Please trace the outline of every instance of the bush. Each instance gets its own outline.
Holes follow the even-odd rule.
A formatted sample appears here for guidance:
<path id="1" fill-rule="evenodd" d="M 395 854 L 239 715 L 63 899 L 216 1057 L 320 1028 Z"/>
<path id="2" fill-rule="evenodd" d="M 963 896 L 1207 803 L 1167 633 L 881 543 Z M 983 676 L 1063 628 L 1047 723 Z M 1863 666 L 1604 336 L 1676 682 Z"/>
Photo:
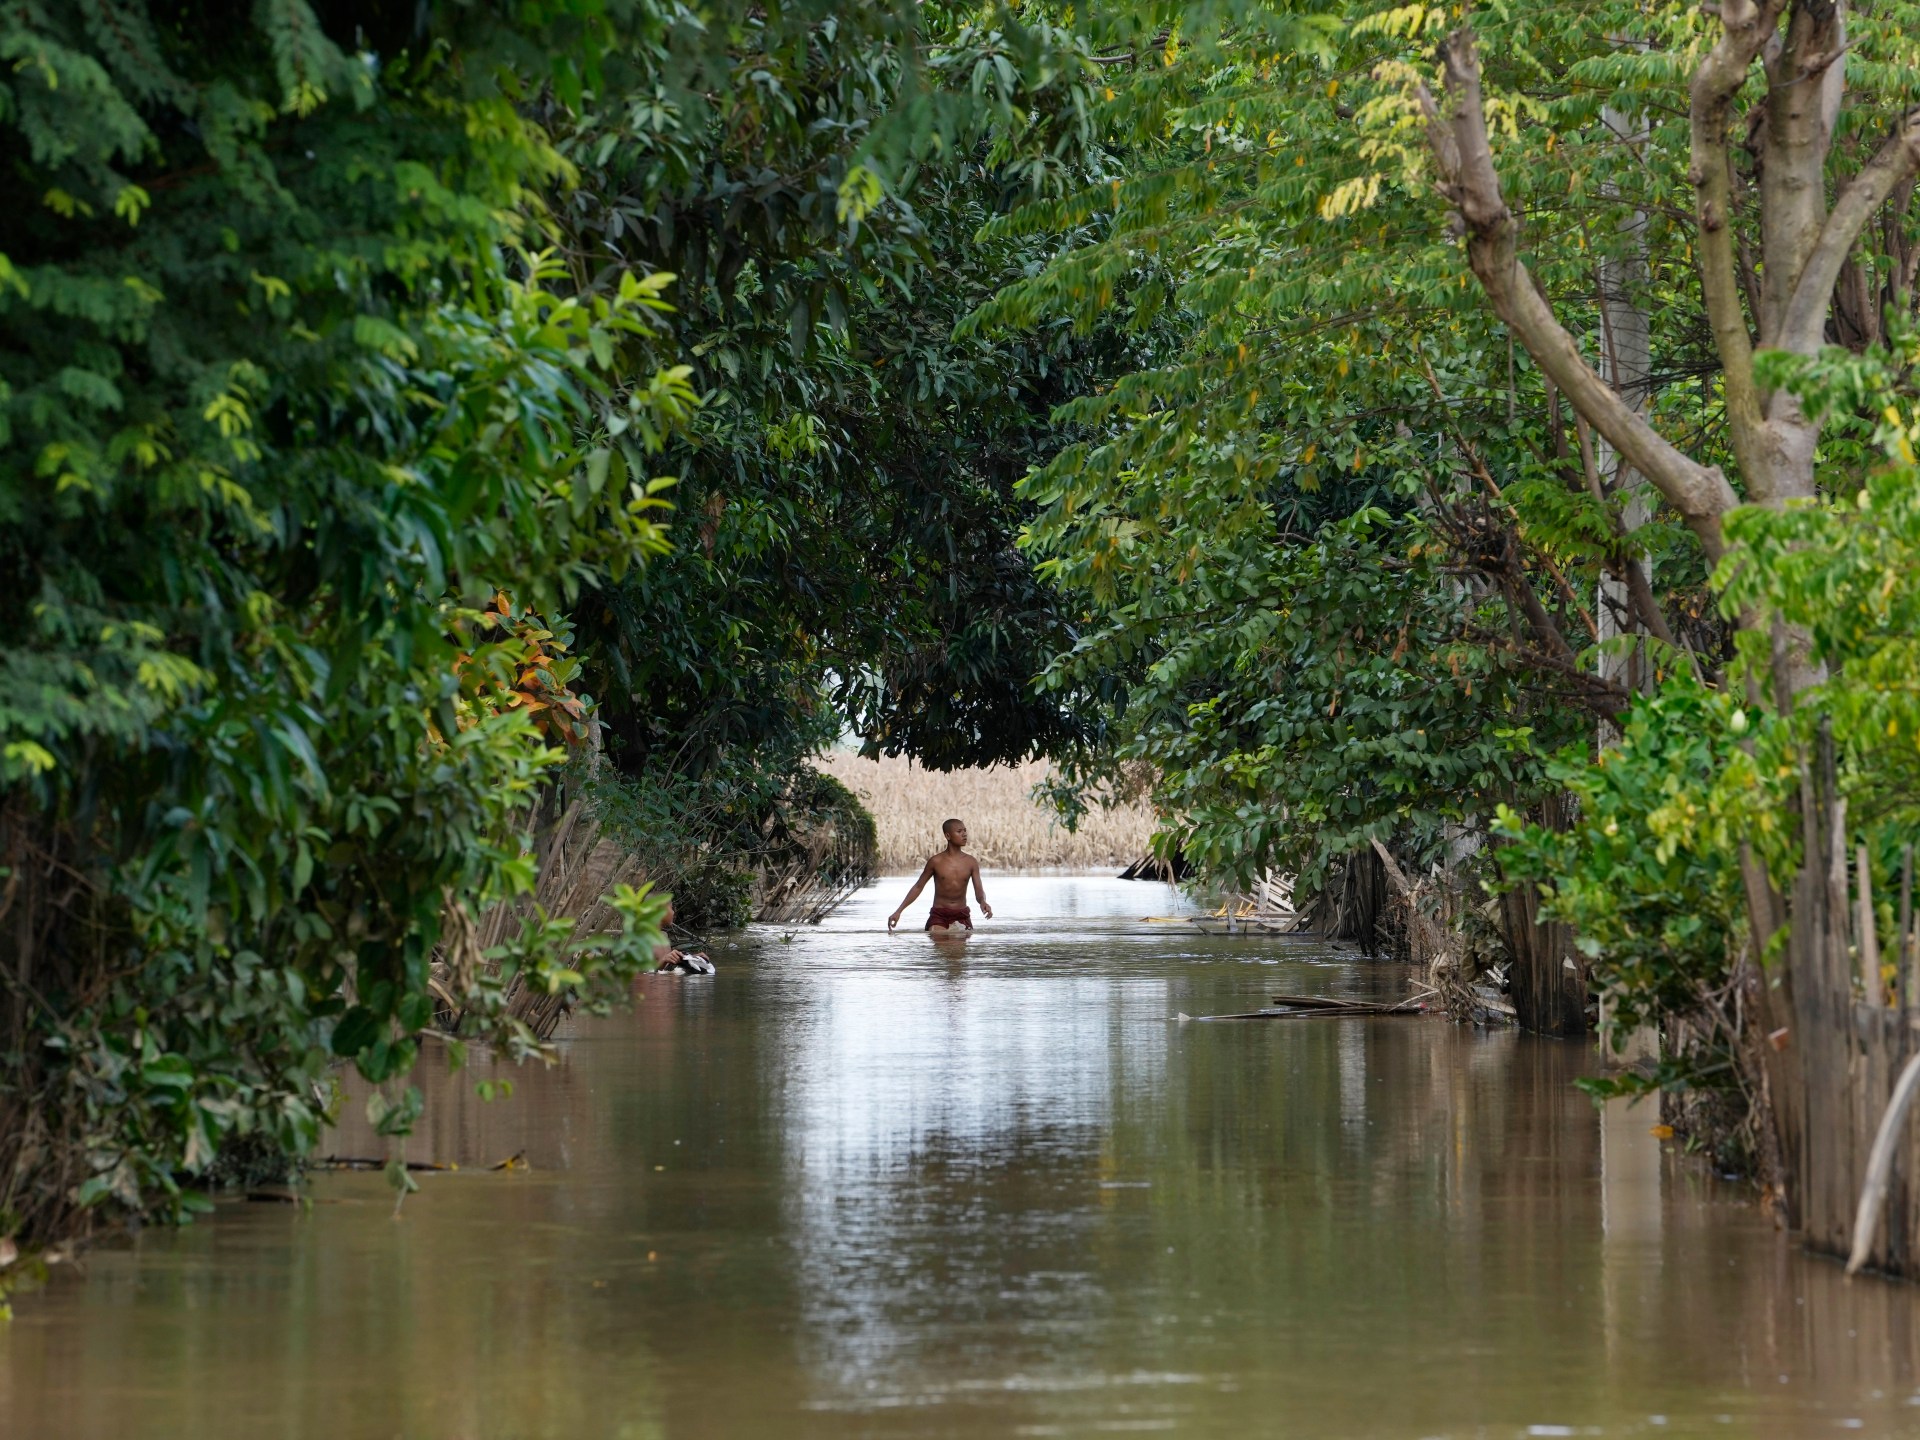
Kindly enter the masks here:
<path id="1" fill-rule="evenodd" d="M 1508 882 L 1538 884 L 1545 898 L 1545 913 L 1576 928 L 1576 944 L 1590 960 L 1589 978 L 1608 1001 L 1610 1012 L 1621 1029 L 1658 1024 L 1669 1016 L 1696 1015 L 1710 994 L 1727 983 L 1733 952 L 1746 932 L 1736 830 L 1719 787 L 1739 741 L 1732 698 L 1686 677 L 1675 677 L 1629 712 L 1622 740 L 1590 762 L 1582 752 L 1567 752 L 1549 770 L 1576 800 L 1576 821 L 1563 832 L 1528 824 L 1502 806 L 1495 827 L 1515 842 L 1499 852 Z"/>
<path id="2" fill-rule="evenodd" d="M 671 893 L 679 924 L 694 930 L 733 928 L 753 920 L 757 905 L 784 912 L 788 901 L 801 892 L 830 898 L 872 877 L 876 849 L 874 820 L 850 789 L 809 765 L 800 749 L 726 752 L 698 777 L 660 768 L 629 775 L 604 765 L 583 782 L 590 805 L 609 834 L 632 853 L 659 890 Z"/>
<path id="3" fill-rule="evenodd" d="M 539 626 L 503 627 L 485 609 L 499 587 L 548 616 L 584 581 L 620 571 L 665 543 L 640 466 L 694 403 L 683 371 L 652 360 L 664 278 L 627 275 L 606 298 L 570 299 L 549 263 L 516 251 L 543 185 L 567 167 L 513 100 L 548 76 L 514 74 L 513 56 L 590 53 L 598 5 L 555 0 L 539 30 L 508 5 L 331 7 L 335 43 L 303 0 L 256 7 L 248 24 L 220 5 L 119 3 L 98 7 L 17 5 L 0 16 L 0 48 L 15 57 L 0 115 L 12 162 L 0 182 L 0 582 L 23 606 L 0 657 L 0 1234 L 49 1239 L 103 1203 L 176 1215 L 235 1143 L 297 1155 L 316 1141 L 327 1066 L 349 1058 L 375 1083 L 385 1132 L 403 1131 L 419 1097 L 393 1093 L 432 1011 L 426 976 L 450 902 L 478 907 L 529 888 L 524 819 L 561 754 L 529 717 L 527 674 L 548 669 Z M 564 927 L 545 926 L 509 944 L 501 963 L 550 988 L 579 979 Z M 629 965 L 658 934 L 659 903 L 622 895 L 630 933 L 594 964 Z"/>

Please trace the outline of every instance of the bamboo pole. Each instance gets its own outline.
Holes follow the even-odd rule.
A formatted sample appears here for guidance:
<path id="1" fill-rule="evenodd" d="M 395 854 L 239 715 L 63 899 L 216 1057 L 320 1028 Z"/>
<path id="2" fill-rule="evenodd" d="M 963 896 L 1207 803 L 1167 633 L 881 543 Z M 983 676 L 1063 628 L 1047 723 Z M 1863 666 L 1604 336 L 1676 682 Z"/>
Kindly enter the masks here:
<path id="1" fill-rule="evenodd" d="M 1907 1111 L 1920 1085 L 1920 1055 L 1909 1060 L 1901 1073 L 1872 1145 L 1866 1175 L 1853 1226 L 1853 1244 L 1845 1272 L 1850 1278 L 1866 1265 L 1877 1237 L 1895 1156 Z"/>
<path id="2" fill-rule="evenodd" d="M 1865 843 L 1856 846 L 1856 864 L 1858 875 L 1858 960 L 1866 1003 L 1877 1007 L 1884 1006 L 1886 1002 L 1873 900 L 1870 858 Z"/>
<path id="3" fill-rule="evenodd" d="M 1909 842 L 1903 847 L 1901 881 L 1895 951 L 1896 962 L 1898 999 L 1902 1015 L 1902 1044 L 1904 1050 L 1910 1042 L 1910 1008 L 1913 996 L 1913 980 L 1909 952 L 1912 947 L 1914 846 Z"/>

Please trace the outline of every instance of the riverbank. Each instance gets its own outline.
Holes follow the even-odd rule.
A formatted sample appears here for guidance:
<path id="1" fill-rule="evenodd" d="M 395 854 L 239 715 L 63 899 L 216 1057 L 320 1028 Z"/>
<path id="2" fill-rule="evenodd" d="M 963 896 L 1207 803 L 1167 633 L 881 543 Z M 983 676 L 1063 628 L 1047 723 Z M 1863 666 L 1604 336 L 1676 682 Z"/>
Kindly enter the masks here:
<path id="1" fill-rule="evenodd" d="M 1781 1438 L 1904 1429 L 1920 1375 L 1912 1288 L 1841 1280 L 1839 1266 L 1802 1256 L 1753 1205 L 1653 1136 L 1647 1108 L 1597 1110 L 1571 1083 L 1595 1063 L 1592 1047 L 1408 1018 L 1183 1027 L 1175 1016 L 1245 1009 L 1280 991 L 1373 997 L 1403 994 L 1408 972 L 1301 940 L 1203 935 L 1139 919 L 1181 904 L 1168 889 L 1095 877 L 1002 877 L 992 920 L 963 948 L 883 931 L 898 875 L 788 941 L 768 926 L 720 941 L 715 980 L 646 979 L 636 1011 L 570 1027 L 551 1070 L 421 1068 L 428 1113 L 408 1153 L 462 1167 L 426 1174 L 398 1217 L 379 1175 L 316 1175 L 305 1205 L 223 1202 L 208 1221 L 98 1248 L 0 1327 L 0 1433 L 56 1440 L 111 1434 L 232 1440 L 267 1432 L 367 1440 L 399 1434 L 485 1440 L 616 1437 L 1080 1435 L 1148 1430 L 1203 1437 L 1733 1434 Z M 513 1077 L 512 1099 L 481 1101 L 474 1081 Z"/>

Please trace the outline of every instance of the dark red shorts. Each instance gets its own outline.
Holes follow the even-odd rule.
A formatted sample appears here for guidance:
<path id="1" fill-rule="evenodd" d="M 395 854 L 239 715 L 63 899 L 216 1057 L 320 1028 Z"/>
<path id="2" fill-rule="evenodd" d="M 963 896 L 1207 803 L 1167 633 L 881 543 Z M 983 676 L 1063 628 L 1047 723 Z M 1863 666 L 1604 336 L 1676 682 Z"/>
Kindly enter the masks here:
<path id="1" fill-rule="evenodd" d="M 925 928 L 930 930 L 936 926 L 949 927 L 955 924 L 963 925 L 969 929 L 973 928 L 970 909 L 964 906 L 954 907 L 936 905 L 931 910 Z"/>

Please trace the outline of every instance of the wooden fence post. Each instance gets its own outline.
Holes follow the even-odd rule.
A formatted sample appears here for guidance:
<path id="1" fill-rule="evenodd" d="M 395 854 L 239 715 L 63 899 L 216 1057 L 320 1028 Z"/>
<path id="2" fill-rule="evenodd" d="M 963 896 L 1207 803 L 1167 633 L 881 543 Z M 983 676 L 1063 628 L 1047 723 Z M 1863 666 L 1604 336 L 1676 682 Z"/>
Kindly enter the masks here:
<path id="1" fill-rule="evenodd" d="M 1885 1005 L 1885 994 L 1873 899 L 1870 856 L 1867 845 L 1860 843 L 1856 849 L 1857 893 L 1857 950 L 1863 990 L 1863 998 L 1869 1005 Z"/>

